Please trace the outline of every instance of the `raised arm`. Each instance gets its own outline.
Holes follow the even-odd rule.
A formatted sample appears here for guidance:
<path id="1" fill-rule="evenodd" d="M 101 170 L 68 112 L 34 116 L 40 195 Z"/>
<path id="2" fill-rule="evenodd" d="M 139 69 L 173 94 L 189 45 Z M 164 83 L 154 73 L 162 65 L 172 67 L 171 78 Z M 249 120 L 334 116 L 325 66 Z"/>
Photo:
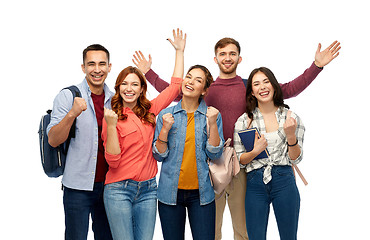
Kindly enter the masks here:
<path id="1" fill-rule="evenodd" d="M 167 86 L 168 88 L 169 83 L 160 78 L 151 68 L 152 60 L 151 55 L 149 55 L 149 61 L 145 58 L 144 54 L 140 51 L 135 51 L 135 55 L 133 55 L 133 59 L 132 60 L 135 65 L 144 73 L 146 78 L 151 84 L 158 92 L 162 92 Z"/>
<path id="2" fill-rule="evenodd" d="M 282 90 L 284 98 L 287 99 L 298 95 L 311 84 L 318 74 L 322 71 L 323 67 L 330 63 L 334 59 L 339 55 L 339 50 L 341 49 L 340 42 L 334 41 L 331 45 L 321 52 L 321 44 L 319 43 L 318 47 L 315 54 L 315 60 L 309 68 L 304 71 L 304 73 L 292 81 L 281 85 Z"/>
<path id="3" fill-rule="evenodd" d="M 149 60 L 147 60 L 141 51 L 136 51 L 134 56 L 132 60 L 135 65 L 144 73 L 147 79 L 154 87 L 158 92 L 161 92 L 169 86 L 169 83 L 160 78 L 151 68 L 152 60 L 151 56 L 149 54 Z M 174 70 L 173 77 L 183 78 L 184 68 L 183 70 L 184 60 L 184 52 L 186 41 L 186 35 L 181 30 L 177 29 L 177 31 L 173 30 L 173 34 L 174 40 L 168 39 L 176 51 L 176 57 Z M 177 101 L 181 100 L 181 94 L 173 101 Z"/>
<path id="4" fill-rule="evenodd" d="M 171 84 L 156 97 L 152 102 L 152 106 L 151 111 L 156 115 L 163 109 L 166 107 L 179 95 L 184 72 L 184 52 L 186 41 L 186 34 L 183 34 L 181 30 L 177 29 L 177 31 L 173 30 L 173 35 L 174 39 L 168 39 L 176 51 L 175 58 L 175 64 L 173 74 L 171 80 Z"/>
<path id="5" fill-rule="evenodd" d="M 168 40 L 176 50 L 176 54 L 174 70 L 172 77 L 180 78 L 183 79 L 184 69 L 184 53 L 186 42 L 186 32 L 184 35 L 181 29 L 180 31 L 177 27 L 177 33 L 174 29 L 173 31 L 173 35 L 174 39 L 173 42 L 170 38 L 166 40 Z"/>

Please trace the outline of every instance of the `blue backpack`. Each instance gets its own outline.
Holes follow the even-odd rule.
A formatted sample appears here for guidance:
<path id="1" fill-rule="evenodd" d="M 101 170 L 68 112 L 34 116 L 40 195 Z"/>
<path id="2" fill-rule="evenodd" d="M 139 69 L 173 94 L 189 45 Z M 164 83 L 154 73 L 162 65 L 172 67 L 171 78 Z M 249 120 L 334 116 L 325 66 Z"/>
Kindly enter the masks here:
<path id="1" fill-rule="evenodd" d="M 49 145 L 47 131 L 47 127 L 50 123 L 51 115 L 52 110 L 48 110 L 46 115 L 42 116 L 39 127 L 39 139 L 40 147 L 41 161 L 45 174 L 49 177 L 58 177 L 62 175 L 64 171 L 66 159 L 67 154 L 71 138 L 75 138 L 76 118 L 70 130 L 69 135 L 66 141 L 62 144 L 55 148 Z M 73 99 L 76 97 L 81 97 L 81 93 L 76 86 L 71 86 L 63 89 L 69 89 L 73 95 Z"/>

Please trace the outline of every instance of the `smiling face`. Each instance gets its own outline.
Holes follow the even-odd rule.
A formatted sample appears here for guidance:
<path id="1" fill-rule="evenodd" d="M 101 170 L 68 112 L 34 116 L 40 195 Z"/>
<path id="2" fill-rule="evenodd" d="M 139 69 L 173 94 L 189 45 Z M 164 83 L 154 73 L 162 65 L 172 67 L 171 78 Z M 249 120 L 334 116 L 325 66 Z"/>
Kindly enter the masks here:
<path id="1" fill-rule="evenodd" d="M 122 82 L 119 89 L 123 102 L 123 106 L 132 109 L 136 106 L 138 98 L 140 97 L 140 95 L 143 91 L 141 84 L 140 78 L 134 73 L 129 73 L 126 77 Z"/>
<path id="2" fill-rule="evenodd" d="M 236 70 L 238 65 L 242 60 L 242 59 L 239 55 L 238 49 L 236 45 L 232 44 L 229 44 L 225 46 L 225 47 L 217 49 L 215 58 L 214 59 L 215 63 L 217 63 L 219 67 L 221 73 L 225 74 L 226 75 L 231 75 L 230 77 L 234 77 L 233 75 L 236 75 Z"/>
<path id="3" fill-rule="evenodd" d="M 204 71 L 199 68 L 194 68 L 188 72 L 182 84 L 182 89 L 183 97 L 195 98 L 198 99 L 202 96 L 204 96 L 206 92 L 205 88 L 206 82 L 206 77 Z"/>
<path id="4" fill-rule="evenodd" d="M 271 83 L 267 76 L 263 73 L 262 72 L 258 72 L 253 76 L 252 81 L 252 94 L 257 100 L 259 104 L 265 103 L 272 102 L 274 101 L 273 96 L 274 98 L 274 88 Z"/>
<path id="5" fill-rule="evenodd" d="M 90 88 L 93 93 L 95 89 L 102 89 L 104 86 L 104 82 L 107 77 L 107 76 L 111 69 L 111 65 L 109 62 L 107 54 L 103 51 L 98 50 L 98 51 L 93 50 L 95 51 L 88 51 L 86 54 L 86 58 L 84 62 L 81 66 L 82 67 L 82 71 L 86 74 L 86 79 Z"/>

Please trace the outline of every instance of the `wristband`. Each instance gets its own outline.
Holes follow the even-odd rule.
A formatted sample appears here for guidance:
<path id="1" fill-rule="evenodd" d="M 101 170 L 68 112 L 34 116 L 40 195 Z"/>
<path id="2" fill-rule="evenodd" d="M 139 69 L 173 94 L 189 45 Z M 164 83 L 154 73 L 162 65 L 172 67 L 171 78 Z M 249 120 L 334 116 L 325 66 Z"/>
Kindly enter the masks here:
<path id="1" fill-rule="evenodd" d="M 287 143 L 288 147 L 292 147 L 297 145 L 298 143 L 298 139 L 297 139 L 295 144 L 289 145 L 291 144 Z"/>
<path id="2" fill-rule="evenodd" d="M 162 143 L 166 143 L 167 145 L 168 141 L 164 141 L 159 138 L 157 138 L 158 141 Z"/>

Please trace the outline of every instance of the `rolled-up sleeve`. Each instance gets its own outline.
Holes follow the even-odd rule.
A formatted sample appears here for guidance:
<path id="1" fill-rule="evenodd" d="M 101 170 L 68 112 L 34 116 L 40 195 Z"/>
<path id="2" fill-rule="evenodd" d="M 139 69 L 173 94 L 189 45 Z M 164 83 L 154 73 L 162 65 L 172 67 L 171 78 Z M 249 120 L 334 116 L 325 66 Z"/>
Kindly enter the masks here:
<path id="1" fill-rule="evenodd" d="M 65 89 L 60 92 L 55 98 L 53 104 L 53 109 L 52 109 L 50 122 L 47 128 L 47 134 L 48 134 L 51 128 L 56 125 L 60 123 L 61 120 L 65 117 L 72 107 L 73 103 L 73 96 L 71 91 Z"/>
<path id="2" fill-rule="evenodd" d="M 289 159 L 290 163 L 295 164 L 297 164 L 301 162 L 303 158 L 303 144 L 304 138 L 305 128 L 301 119 L 299 116 L 293 113 L 292 112 L 292 117 L 294 117 L 295 118 L 297 123 L 296 132 L 295 132 L 299 147 L 300 147 L 300 155 L 294 160 L 291 159 L 287 151 L 287 156 L 285 156 Z"/>
<path id="3" fill-rule="evenodd" d="M 163 126 L 163 120 L 162 118 L 164 114 L 163 111 L 161 111 L 158 116 L 156 125 L 154 137 L 152 145 L 152 149 L 153 157 L 159 162 L 163 162 L 165 158 L 167 158 L 169 153 L 168 146 L 164 153 L 160 153 L 157 148 L 156 146 L 156 142 Z"/>
<path id="4" fill-rule="evenodd" d="M 245 122 L 246 122 L 245 115 L 244 113 L 243 115 L 239 117 L 235 124 L 234 129 L 234 140 L 233 138 L 234 144 L 234 148 L 236 152 L 239 162 L 240 162 L 240 155 L 246 152 L 246 150 L 242 142 L 238 133 L 241 131 L 246 129 L 247 128 Z M 240 166 L 241 168 L 245 168 L 246 165 L 244 165 L 240 163 Z"/>

